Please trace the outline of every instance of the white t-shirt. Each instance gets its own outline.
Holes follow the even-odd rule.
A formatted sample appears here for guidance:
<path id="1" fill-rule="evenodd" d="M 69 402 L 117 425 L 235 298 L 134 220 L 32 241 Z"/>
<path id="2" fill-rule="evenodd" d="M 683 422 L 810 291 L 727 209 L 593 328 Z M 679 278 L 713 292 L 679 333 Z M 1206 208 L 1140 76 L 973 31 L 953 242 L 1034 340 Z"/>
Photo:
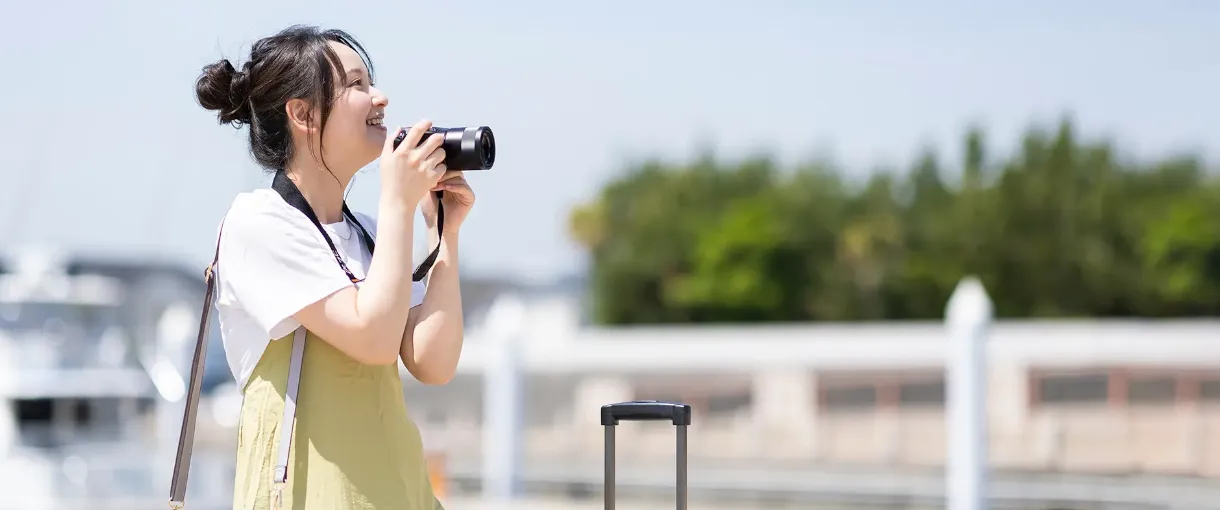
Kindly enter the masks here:
<path id="1" fill-rule="evenodd" d="M 267 188 L 239 194 L 225 217 L 222 228 L 216 274 L 218 285 L 216 304 L 223 345 L 228 363 L 239 387 L 243 387 L 271 340 L 283 338 L 301 325 L 291 316 L 303 308 L 353 284 L 342 269 L 316 226 L 302 213 L 290 205 L 274 190 Z M 364 278 L 371 258 L 356 227 L 348 221 L 322 225 L 354 277 Z M 411 307 L 422 303 L 426 289 L 423 282 L 413 282 Z M 355 211 L 359 223 L 376 239 L 376 222 L 369 216 Z"/>

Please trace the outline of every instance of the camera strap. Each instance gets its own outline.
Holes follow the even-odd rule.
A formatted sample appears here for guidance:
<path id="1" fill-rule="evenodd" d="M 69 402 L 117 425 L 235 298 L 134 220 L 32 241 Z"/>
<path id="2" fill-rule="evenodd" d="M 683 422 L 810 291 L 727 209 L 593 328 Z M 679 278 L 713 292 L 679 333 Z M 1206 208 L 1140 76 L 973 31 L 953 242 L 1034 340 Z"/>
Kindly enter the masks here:
<path id="1" fill-rule="evenodd" d="M 349 270 L 317 216 L 300 191 L 283 170 L 276 172 L 272 185 L 273 189 L 289 204 L 304 214 L 315 226 L 322 235 L 336 260 L 339 265 L 353 283 L 362 282 Z M 342 214 L 356 226 L 370 254 L 374 254 L 375 244 L 374 239 L 360 223 L 344 201 L 342 205 Z M 438 239 L 438 244 L 424 260 L 417 266 L 412 276 L 413 281 L 421 281 L 427 274 L 435 263 L 439 253 L 440 244 Z M 435 195 L 437 202 L 437 221 L 438 237 L 443 233 L 444 216 L 443 209 L 440 202 L 443 192 L 437 191 Z"/>

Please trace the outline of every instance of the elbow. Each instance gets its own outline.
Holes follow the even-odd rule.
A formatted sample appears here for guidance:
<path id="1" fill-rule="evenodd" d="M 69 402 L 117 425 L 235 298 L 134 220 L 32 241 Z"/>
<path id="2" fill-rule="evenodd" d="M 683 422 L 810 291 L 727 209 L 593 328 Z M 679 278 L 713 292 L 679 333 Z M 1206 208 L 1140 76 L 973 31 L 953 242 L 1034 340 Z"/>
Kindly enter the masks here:
<path id="1" fill-rule="evenodd" d="M 448 370 L 439 369 L 427 370 L 420 370 L 418 366 L 414 371 L 409 370 L 415 379 L 424 385 L 433 386 L 439 386 L 447 384 L 453 379 L 456 374 L 456 367 Z"/>
<path id="2" fill-rule="evenodd" d="M 404 364 L 409 372 L 416 380 L 425 385 L 436 386 L 448 384 L 455 377 L 461 350 L 453 351 L 448 349 L 436 350 L 437 345 L 415 345 L 408 356 L 403 357 Z"/>
<path id="3" fill-rule="evenodd" d="M 404 360 L 407 370 L 416 380 L 425 385 L 432 386 L 439 386 L 447 384 L 456 376 L 456 363 L 446 363 L 430 362 L 416 358 L 410 361 Z"/>

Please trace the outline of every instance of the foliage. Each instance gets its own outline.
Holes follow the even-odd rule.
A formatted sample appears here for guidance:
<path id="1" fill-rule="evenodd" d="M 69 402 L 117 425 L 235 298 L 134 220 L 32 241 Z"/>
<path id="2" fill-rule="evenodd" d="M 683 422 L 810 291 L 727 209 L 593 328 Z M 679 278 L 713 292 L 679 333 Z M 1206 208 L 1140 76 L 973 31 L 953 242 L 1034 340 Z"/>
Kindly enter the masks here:
<path id="1" fill-rule="evenodd" d="M 1197 158 L 1180 157 L 1151 162 L 1124 161 L 1109 141 L 1082 141 L 1068 119 L 1053 132 L 1030 128 L 1011 157 L 989 160 L 981 130 L 966 133 L 960 168 L 952 179 L 939 156 L 928 150 L 905 173 L 877 173 L 854 185 L 829 163 L 817 162 L 784 171 L 763 157 L 729 164 L 707 155 L 680 166 L 653 161 L 638 165 L 604 188 L 597 200 L 579 207 L 571 215 L 571 234 L 592 254 L 591 281 L 597 321 L 604 323 L 819 321 L 940 318 L 951 290 L 963 275 L 976 274 L 985 284 L 1001 317 L 1130 316 L 1152 317 L 1213 315 L 1220 311 L 1220 183 Z"/>

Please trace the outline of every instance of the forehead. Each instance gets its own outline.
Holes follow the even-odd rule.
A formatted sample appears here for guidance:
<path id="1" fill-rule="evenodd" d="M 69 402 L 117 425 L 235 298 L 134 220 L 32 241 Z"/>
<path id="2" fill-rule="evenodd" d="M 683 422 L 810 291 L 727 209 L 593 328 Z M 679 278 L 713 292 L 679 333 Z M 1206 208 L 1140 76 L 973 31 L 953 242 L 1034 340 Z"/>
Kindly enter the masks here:
<path id="1" fill-rule="evenodd" d="M 328 43 L 332 50 L 338 57 L 343 67 L 343 73 L 356 73 L 367 74 L 367 70 L 365 65 L 359 54 L 349 47 L 343 44 L 334 41 Z"/>

